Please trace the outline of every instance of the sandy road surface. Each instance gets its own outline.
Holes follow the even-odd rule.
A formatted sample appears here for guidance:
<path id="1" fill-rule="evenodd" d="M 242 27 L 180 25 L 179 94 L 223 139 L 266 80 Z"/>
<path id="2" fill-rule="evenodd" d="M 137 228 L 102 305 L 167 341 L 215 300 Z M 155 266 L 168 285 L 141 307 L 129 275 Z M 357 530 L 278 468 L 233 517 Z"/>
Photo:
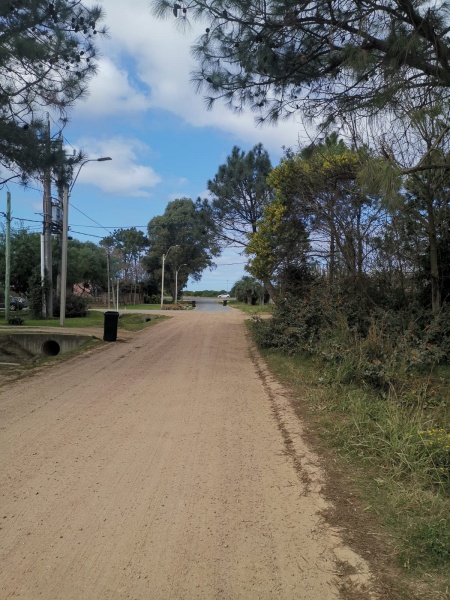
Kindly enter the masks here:
<path id="1" fill-rule="evenodd" d="M 364 561 L 345 546 L 319 515 L 326 505 L 320 494 L 321 473 L 315 457 L 302 442 L 301 426 L 292 414 L 282 388 L 273 381 L 256 358 L 247 338 L 241 314 L 230 309 L 219 314 L 197 313 L 182 314 L 122 341 L 65 362 L 2 389 L 0 401 L 0 597 L 33 600 L 136 600 L 245 599 L 327 600 L 340 597 L 339 587 L 351 583 L 360 590 L 360 598 L 370 598 L 370 574 Z M 287 431 L 292 442 L 286 445 Z"/>

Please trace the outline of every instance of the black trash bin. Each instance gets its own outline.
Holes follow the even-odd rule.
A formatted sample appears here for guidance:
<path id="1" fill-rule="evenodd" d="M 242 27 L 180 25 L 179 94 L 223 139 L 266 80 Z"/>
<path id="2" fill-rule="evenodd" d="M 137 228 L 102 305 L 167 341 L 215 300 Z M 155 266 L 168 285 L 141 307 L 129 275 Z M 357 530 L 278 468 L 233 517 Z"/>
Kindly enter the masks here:
<path id="1" fill-rule="evenodd" d="M 196 308 L 196 302 L 194 299 L 192 302 L 192 308 Z"/>
<path id="2" fill-rule="evenodd" d="M 225 300 L 227 299 L 223 300 L 223 306 L 227 306 L 227 300 Z"/>
<path id="3" fill-rule="evenodd" d="M 119 312 L 115 311 L 106 311 L 104 314 L 104 330 L 103 341 L 116 341 L 117 337 L 118 321 L 119 316 Z"/>

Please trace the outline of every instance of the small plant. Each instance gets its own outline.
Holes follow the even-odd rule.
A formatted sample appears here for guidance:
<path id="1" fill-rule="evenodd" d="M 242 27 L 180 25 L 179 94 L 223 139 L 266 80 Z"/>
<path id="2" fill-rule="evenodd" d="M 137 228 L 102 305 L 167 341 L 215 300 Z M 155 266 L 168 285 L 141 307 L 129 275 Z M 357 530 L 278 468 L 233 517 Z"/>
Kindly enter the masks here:
<path id="1" fill-rule="evenodd" d="M 439 481 L 450 482 L 450 433 L 446 432 L 442 427 L 436 429 L 430 429 L 423 431 L 419 431 L 418 433 L 423 443 L 423 454 L 427 457 L 430 462 L 430 476 L 436 475 Z"/>
<path id="2" fill-rule="evenodd" d="M 8 320 L 8 324 L 11 325 L 23 325 L 24 321 L 24 319 L 20 317 L 16 316 L 12 317 L 11 316 Z"/>
<path id="3" fill-rule="evenodd" d="M 450 558 L 450 530 L 448 518 L 441 518 L 417 524 L 408 536 L 412 548 L 411 557 L 408 562 L 410 567 L 420 563 L 426 558 L 426 563 L 428 566 L 435 567 L 448 565 Z"/>

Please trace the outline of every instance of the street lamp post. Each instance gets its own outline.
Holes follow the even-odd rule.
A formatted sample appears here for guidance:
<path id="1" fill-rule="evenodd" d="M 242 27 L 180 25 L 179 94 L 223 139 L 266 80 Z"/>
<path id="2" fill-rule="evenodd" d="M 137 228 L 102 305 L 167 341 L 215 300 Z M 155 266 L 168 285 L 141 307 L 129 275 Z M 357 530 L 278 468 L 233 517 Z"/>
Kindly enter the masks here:
<path id="1" fill-rule="evenodd" d="M 162 270 L 161 291 L 161 302 L 160 307 L 162 311 L 163 306 L 164 294 L 164 276 L 165 260 L 171 248 L 175 247 L 179 247 L 179 245 L 173 245 L 175 246 L 170 246 L 166 253 L 162 255 Z"/>
<path id="2" fill-rule="evenodd" d="M 101 157 L 96 159 L 88 159 L 81 163 L 76 175 L 70 186 L 66 185 L 64 186 L 63 199 L 63 227 L 62 231 L 61 260 L 61 278 L 60 301 L 60 326 L 64 326 L 65 322 L 67 277 L 67 258 L 68 236 L 68 211 L 70 194 L 81 170 L 84 165 L 89 162 L 102 162 L 112 160 L 111 157 Z"/>
<path id="3" fill-rule="evenodd" d="M 175 274 L 176 272 L 175 283 L 175 304 L 177 303 L 178 295 L 178 273 L 180 269 L 184 266 L 188 266 L 186 264 L 182 264 L 177 270 L 176 268 Z"/>

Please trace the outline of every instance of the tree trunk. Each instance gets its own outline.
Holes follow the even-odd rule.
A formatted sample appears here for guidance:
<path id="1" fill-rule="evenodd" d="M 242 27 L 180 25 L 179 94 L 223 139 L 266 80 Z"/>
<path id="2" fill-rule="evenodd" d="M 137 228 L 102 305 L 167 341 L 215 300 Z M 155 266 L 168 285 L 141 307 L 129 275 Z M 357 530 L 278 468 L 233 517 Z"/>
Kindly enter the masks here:
<path id="1" fill-rule="evenodd" d="M 435 217 L 433 207 L 433 200 L 430 195 L 427 199 L 428 227 L 428 234 L 430 249 L 430 269 L 431 291 L 432 312 L 435 317 L 438 314 L 441 308 L 441 298 L 439 282 L 438 254 L 437 247 L 437 239 Z"/>
<path id="2" fill-rule="evenodd" d="M 276 290 L 269 279 L 264 279 L 263 282 L 266 289 L 269 295 L 271 300 L 274 302 L 276 302 L 278 295 Z"/>

